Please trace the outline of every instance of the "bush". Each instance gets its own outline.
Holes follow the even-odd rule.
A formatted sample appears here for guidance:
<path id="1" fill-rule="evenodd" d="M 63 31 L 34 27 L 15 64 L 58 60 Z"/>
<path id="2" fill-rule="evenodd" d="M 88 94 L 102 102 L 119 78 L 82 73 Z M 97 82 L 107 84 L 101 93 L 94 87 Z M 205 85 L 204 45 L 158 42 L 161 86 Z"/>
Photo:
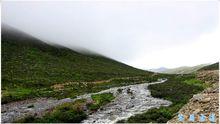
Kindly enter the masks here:
<path id="1" fill-rule="evenodd" d="M 101 106 L 105 105 L 110 102 L 115 98 L 112 93 L 104 93 L 102 94 L 96 94 L 91 96 L 94 102 L 94 103 L 89 105 L 89 109 L 92 110 L 96 110 L 100 108 Z"/>
<path id="2" fill-rule="evenodd" d="M 185 80 L 184 83 L 191 85 L 192 85 L 205 88 L 209 86 L 209 85 L 200 80 L 195 79 L 191 79 L 189 80 Z"/>

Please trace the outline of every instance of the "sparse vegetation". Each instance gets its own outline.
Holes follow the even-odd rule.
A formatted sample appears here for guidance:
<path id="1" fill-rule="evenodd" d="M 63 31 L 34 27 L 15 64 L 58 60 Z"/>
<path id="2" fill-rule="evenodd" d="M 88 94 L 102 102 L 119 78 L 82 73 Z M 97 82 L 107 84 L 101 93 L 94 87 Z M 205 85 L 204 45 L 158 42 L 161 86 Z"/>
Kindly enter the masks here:
<path id="1" fill-rule="evenodd" d="M 33 116 L 29 116 L 25 118 L 21 119 L 15 122 L 24 123 L 78 123 L 87 118 L 87 114 L 83 111 L 83 107 L 85 104 L 85 100 L 78 100 L 72 103 L 65 103 L 61 105 L 58 106 L 50 112 L 46 114 L 46 115 L 41 118 L 37 118 Z"/>
<path id="2" fill-rule="evenodd" d="M 100 108 L 100 107 L 105 105 L 110 102 L 115 98 L 112 93 L 102 93 L 104 94 L 99 94 L 93 95 L 91 96 L 94 102 L 95 103 L 91 104 L 88 105 L 90 110 L 96 110 Z"/>
<path id="3" fill-rule="evenodd" d="M 93 102 L 88 104 L 86 99 L 81 99 L 74 101 L 76 102 L 69 103 L 65 103 L 56 107 L 52 110 L 48 112 L 42 117 L 41 118 L 32 116 L 28 116 L 19 120 L 15 121 L 21 123 L 79 123 L 83 120 L 87 118 L 88 114 L 85 110 L 94 111 L 105 105 L 110 102 L 115 98 L 112 93 L 103 93 L 101 94 L 96 94 L 91 96 L 93 101 Z M 32 105 L 28 106 L 30 107 L 30 108 L 35 106 Z"/>

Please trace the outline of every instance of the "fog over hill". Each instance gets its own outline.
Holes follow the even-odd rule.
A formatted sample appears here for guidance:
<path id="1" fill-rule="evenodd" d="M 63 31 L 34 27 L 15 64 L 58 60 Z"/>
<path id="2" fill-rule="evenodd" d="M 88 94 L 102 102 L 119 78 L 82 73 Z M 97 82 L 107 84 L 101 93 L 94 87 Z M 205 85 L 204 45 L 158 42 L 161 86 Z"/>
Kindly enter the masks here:
<path id="1" fill-rule="evenodd" d="M 168 70 L 168 68 L 164 67 L 159 67 L 161 68 L 149 69 L 149 71 L 156 72 L 162 72 Z"/>
<path id="2" fill-rule="evenodd" d="M 151 1 L 126 1 L 122 2 L 116 1 L 58 1 L 44 1 L 18 2 L 2 1 L 2 22 L 28 33 L 44 41 L 47 41 L 67 47 L 72 49 L 81 48 L 96 52 L 108 57 L 135 67 L 144 69 L 157 68 L 163 66 L 169 68 L 174 68 L 182 66 L 192 66 L 204 63 L 211 63 L 219 60 L 219 56 L 218 41 L 219 41 L 218 12 L 219 7 L 217 1 L 201 1 L 197 2 L 189 1 L 171 1 L 167 2 Z"/>

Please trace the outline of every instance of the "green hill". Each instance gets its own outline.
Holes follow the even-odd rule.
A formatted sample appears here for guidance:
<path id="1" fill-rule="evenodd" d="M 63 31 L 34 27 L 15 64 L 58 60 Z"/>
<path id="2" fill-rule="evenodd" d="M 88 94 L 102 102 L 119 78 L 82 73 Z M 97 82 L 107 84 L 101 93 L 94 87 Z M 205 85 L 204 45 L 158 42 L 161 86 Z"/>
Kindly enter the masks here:
<path id="1" fill-rule="evenodd" d="M 219 62 L 212 64 L 204 67 L 199 70 L 199 71 L 204 70 L 219 70 Z"/>
<path id="2" fill-rule="evenodd" d="M 23 92 L 26 94 L 30 94 L 34 88 L 38 89 L 52 86 L 54 84 L 64 83 L 74 81 L 93 81 L 104 80 L 112 78 L 123 77 L 130 77 L 135 76 L 146 75 L 150 74 L 149 72 L 137 69 L 127 65 L 108 58 L 100 55 L 90 54 L 86 54 L 80 53 L 64 47 L 56 45 L 51 45 L 44 42 L 25 33 L 8 26 L 2 24 L 2 40 L 1 44 L 2 48 L 2 86 L 3 96 L 11 97 L 15 98 L 16 93 Z M 17 98 L 22 100 L 23 98 Z"/>

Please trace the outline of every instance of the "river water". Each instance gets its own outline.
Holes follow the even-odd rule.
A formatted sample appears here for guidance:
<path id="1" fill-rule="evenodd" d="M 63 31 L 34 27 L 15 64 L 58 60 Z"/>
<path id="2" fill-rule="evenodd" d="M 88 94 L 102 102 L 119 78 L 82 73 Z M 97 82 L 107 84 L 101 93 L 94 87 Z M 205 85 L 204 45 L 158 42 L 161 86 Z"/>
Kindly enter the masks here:
<path id="1" fill-rule="evenodd" d="M 102 93 L 109 92 L 113 93 L 115 97 L 114 101 L 104 106 L 99 110 L 91 115 L 85 120 L 84 119 L 83 123 L 114 123 L 118 121 L 123 119 L 127 119 L 132 116 L 136 114 L 139 114 L 147 111 L 148 109 L 153 108 L 158 108 L 161 106 L 168 106 L 172 104 L 170 101 L 165 100 L 152 97 L 150 91 L 148 90 L 148 86 L 151 85 L 159 83 L 163 83 L 167 80 L 163 80 L 159 82 L 157 82 L 140 84 L 127 86 L 117 88 L 113 88 L 103 91 L 102 92 Z M 82 96 L 82 98 L 88 97 L 88 95 L 86 96 Z M 120 89 L 120 93 L 119 91 L 118 89 Z"/>

